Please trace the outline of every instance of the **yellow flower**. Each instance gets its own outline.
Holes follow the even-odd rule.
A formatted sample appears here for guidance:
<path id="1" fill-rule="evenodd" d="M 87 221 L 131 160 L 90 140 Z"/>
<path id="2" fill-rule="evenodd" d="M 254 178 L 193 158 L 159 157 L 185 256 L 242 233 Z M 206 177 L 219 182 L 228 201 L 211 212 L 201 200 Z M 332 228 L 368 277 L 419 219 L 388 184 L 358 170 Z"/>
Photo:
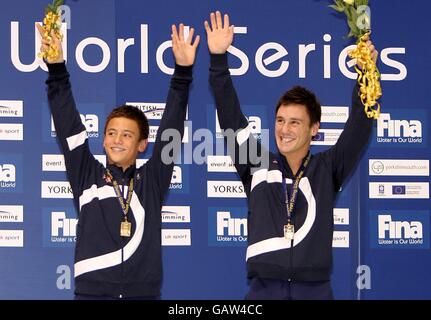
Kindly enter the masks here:
<path id="1" fill-rule="evenodd" d="M 373 59 L 371 57 L 371 53 L 365 41 L 369 36 L 371 32 L 370 27 L 370 16 L 365 12 L 361 14 L 357 11 L 357 7 L 362 6 L 368 6 L 369 0 L 333 0 L 334 4 L 328 6 L 340 13 L 344 13 L 347 17 L 347 21 L 350 31 L 347 37 L 354 37 L 358 40 L 356 48 L 348 52 L 350 58 L 355 59 L 360 64 L 362 69 L 355 66 L 358 76 L 358 82 L 360 86 L 360 98 L 364 106 L 364 110 L 368 118 L 378 119 L 380 112 L 380 105 L 377 100 L 382 96 L 382 91 L 379 80 L 380 74 Z"/>
<path id="2" fill-rule="evenodd" d="M 55 60 L 59 54 L 59 48 L 53 43 L 51 35 L 53 33 L 62 42 L 63 36 L 61 32 L 61 13 L 58 7 L 63 4 L 63 0 L 53 0 L 53 3 L 48 6 L 45 11 L 45 16 L 43 20 L 43 38 L 47 40 L 49 43 L 48 47 L 42 52 L 38 54 L 39 57 L 51 61 Z"/>

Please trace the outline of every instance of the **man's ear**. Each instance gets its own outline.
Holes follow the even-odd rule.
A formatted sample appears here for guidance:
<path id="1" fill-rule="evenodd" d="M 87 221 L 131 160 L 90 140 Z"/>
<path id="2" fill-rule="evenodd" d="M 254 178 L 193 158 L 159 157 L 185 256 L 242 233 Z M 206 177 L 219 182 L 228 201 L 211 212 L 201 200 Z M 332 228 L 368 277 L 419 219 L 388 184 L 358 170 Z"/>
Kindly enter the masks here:
<path id="1" fill-rule="evenodd" d="M 320 127 L 320 122 L 317 122 L 313 124 L 311 130 L 312 136 L 315 136 L 317 134 Z"/>
<path id="2" fill-rule="evenodd" d="M 104 134 L 103 144 L 103 148 L 106 150 L 105 140 L 106 136 L 106 134 Z"/>
<path id="3" fill-rule="evenodd" d="M 143 139 L 139 141 L 138 150 L 139 152 L 143 152 L 145 151 L 148 144 L 148 139 Z"/>

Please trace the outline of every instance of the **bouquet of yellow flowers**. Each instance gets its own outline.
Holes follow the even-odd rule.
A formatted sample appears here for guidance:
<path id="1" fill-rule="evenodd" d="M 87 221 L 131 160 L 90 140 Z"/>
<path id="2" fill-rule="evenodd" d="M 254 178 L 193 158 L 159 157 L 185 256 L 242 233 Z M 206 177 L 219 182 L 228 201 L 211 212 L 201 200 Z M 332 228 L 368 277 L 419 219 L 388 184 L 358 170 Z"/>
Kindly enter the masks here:
<path id="1" fill-rule="evenodd" d="M 59 52 L 59 48 L 53 43 L 51 35 L 52 31 L 56 37 L 62 42 L 63 36 L 61 30 L 61 17 L 60 6 L 63 5 L 64 0 L 53 0 L 52 4 L 48 5 L 45 10 L 45 17 L 43 21 L 43 38 L 49 41 L 50 44 L 48 49 L 46 51 L 40 52 L 38 56 L 43 59 L 54 60 L 58 57 Z"/>
<path id="2" fill-rule="evenodd" d="M 357 47 L 349 52 L 349 57 L 356 59 L 362 66 L 362 70 L 355 66 L 358 76 L 358 82 L 360 86 L 360 97 L 365 108 L 365 112 L 369 118 L 378 119 L 380 112 L 380 104 L 376 101 L 382 96 L 382 92 L 379 80 L 380 74 L 375 63 L 372 59 L 366 41 L 371 33 L 370 22 L 370 13 L 368 5 L 368 0 L 334 0 L 334 4 L 329 6 L 341 13 L 345 13 L 350 31 L 347 37 L 355 37 L 357 40 Z"/>

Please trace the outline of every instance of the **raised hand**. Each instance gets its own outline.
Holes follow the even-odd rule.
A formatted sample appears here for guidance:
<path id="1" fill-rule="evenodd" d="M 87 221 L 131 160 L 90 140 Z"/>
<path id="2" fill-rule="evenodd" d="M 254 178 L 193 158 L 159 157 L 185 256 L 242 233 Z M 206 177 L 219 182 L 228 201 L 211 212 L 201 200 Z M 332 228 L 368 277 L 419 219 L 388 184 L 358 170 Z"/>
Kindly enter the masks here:
<path id="1" fill-rule="evenodd" d="M 200 40 L 200 36 L 198 34 L 195 38 L 194 42 L 192 43 L 194 32 L 194 28 L 190 28 L 190 31 L 187 39 L 184 39 L 184 26 L 181 22 L 178 32 L 175 25 L 172 25 L 172 48 L 174 55 L 176 64 L 183 66 L 190 66 L 194 64 L 196 54 L 196 50 Z"/>
<path id="2" fill-rule="evenodd" d="M 211 27 L 208 22 L 209 21 L 205 21 L 204 24 L 207 35 L 208 46 L 210 53 L 215 54 L 221 54 L 225 53 L 233 41 L 234 30 L 234 26 L 229 26 L 229 17 L 226 13 L 224 16 L 224 23 L 222 20 L 221 14 L 218 10 L 215 14 L 213 11 L 210 15 Z"/>
<path id="3" fill-rule="evenodd" d="M 366 40 L 366 44 L 370 51 L 370 55 L 372 60 L 376 63 L 378 55 L 378 51 L 376 50 L 374 45 L 373 44 L 371 40 L 370 41 L 368 36 L 363 40 Z M 362 69 L 363 67 L 361 61 L 357 61 L 358 67 Z"/>
<path id="4" fill-rule="evenodd" d="M 367 45 L 370 50 L 371 57 L 374 62 L 375 63 L 376 63 L 378 55 L 378 51 L 376 50 L 374 45 L 373 44 L 371 40 L 368 40 L 367 43 Z"/>
<path id="5" fill-rule="evenodd" d="M 53 45 L 58 49 L 58 53 L 57 58 L 53 59 L 48 56 L 47 61 L 47 62 L 51 64 L 64 62 L 64 60 L 61 42 L 55 35 L 54 31 L 53 30 L 49 36 L 45 35 L 45 32 L 42 26 L 38 23 L 36 23 L 36 25 L 41 37 L 41 43 L 40 52 L 47 52 L 52 49 L 52 45 Z"/>

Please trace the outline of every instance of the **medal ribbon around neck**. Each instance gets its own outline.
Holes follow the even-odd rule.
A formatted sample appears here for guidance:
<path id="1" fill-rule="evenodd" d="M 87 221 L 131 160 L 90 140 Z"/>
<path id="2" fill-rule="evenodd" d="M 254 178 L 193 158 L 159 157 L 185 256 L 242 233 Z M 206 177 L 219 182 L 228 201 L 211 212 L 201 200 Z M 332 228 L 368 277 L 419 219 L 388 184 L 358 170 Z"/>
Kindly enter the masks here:
<path id="1" fill-rule="evenodd" d="M 304 174 L 311 157 L 310 150 L 307 155 L 304 159 L 299 170 L 295 176 L 295 179 L 293 184 L 290 198 L 289 199 L 288 191 L 285 179 L 282 174 L 282 183 L 283 189 L 285 196 L 285 201 L 287 212 L 288 224 L 290 224 L 293 213 L 295 206 L 298 194 L 299 186 L 300 181 Z M 280 159 L 282 165 L 284 168 L 284 162 Z"/>
<path id="2" fill-rule="evenodd" d="M 130 206 L 131 200 L 133 193 L 134 184 L 134 180 L 132 177 L 130 180 L 129 187 L 128 189 L 126 202 L 124 202 L 124 199 L 121 193 L 119 186 L 117 182 L 113 177 L 110 171 L 108 169 L 107 171 L 107 175 L 111 180 L 118 200 L 121 206 L 124 216 L 125 222 L 127 222 L 127 216 Z"/>

